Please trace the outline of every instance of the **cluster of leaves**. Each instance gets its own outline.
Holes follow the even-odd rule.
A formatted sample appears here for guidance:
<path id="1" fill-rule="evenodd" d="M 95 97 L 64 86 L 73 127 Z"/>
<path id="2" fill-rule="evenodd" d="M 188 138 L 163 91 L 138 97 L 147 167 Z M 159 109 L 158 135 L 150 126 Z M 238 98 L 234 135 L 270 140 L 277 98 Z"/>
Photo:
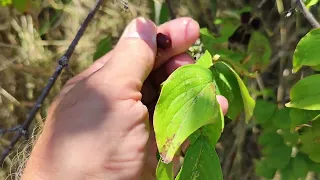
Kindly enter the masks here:
<path id="1" fill-rule="evenodd" d="M 269 64 L 271 49 L 266 31 L 259 27 L 246 24 L 252 20 L 235 24 L 231 19 L 218 19 L 215 23 L 220 25 L 221 36 L 216 37 L 206 28 L 201 29 L 201 39 L 206 52 L 194 65 L 183 66 L 175 71 L 162 85 L 162 89 L 154 117 L 154 126 L 158 148 L 161 158 L 158 165 L 157 174 L 157 179 L 174 179 L 172 159 L 177 153 L 181 145 L 186 139 L 190 140 L 191 144 L 186 153 L 182 167 L 175 179 L 187 179 L 191 177 L 200 177 L 204 179 L 222 179 L 222 174 L 219 159 L 214 149 L 224 127 L 224 119 L 215 98 L 215 94 L 221 94 L 228 99 L 230 108 L 227 114 L 228 118 L 235 119 L 244 109 L 246 122 L 250 120 L 254 108 L 254 120 L 263 130 L 258 142 L 262 147 L 262 159 L 256 163 L 256 174 L 268 178 L 273 178 L 276 172 L 280 172 L 283 179 L 293 179 L 306 178 L 308 171 L 320 172 L 320 144 L 320 121 L 316 121 L 319 117 L 320 90 L 312 87 L 320 81 L 320 75 L 312 75 L 301 80 L 292 87 L 290 95 L 291 102 L 287 104 L 285 108 L 278 109 L 276 104 L 261 100 L 255 101 L 251 98 L 243 80 L 238 74 L 244 75 L 244 81 L 249 77 L 255 77 L 255 73 L 249 73 L 248 69 L 263 72 Z M 294 54 L 293 63 L 293 72 L 297 72 L 302 66 L 310 66 L 315 70 L 319 70 L 320 64 L 317 58 L 320 56 L 317 47 L 320 30 L 316 29 L 307 34 L 299 43 Z M 230 48 L 231 44 L 236 44 L 236 51 Z M 314 2 L 310 2 L 306 3 L 310 7 Z M 245 36 L 249 36 L 247 40 L 243 41 Z M 248 13 L 238 12 L 243 15 Z M 234 37 L 230 42 L 230 37 Z M 215 55 L 212 59 L 211 54 Z"/>
<path id="2" fill-rule="evenodd" d="M 254 112 L 255 123 L 259 124 L 263 129 L 263 131 L 259 138 L 258 142 L 262 147 L 262 154 L 263 158 L 256 163 L 256 171 L 257 175 L 272 179 L 277 171 L 280 172 L 282 179 L 292 179 L 292 180 L 301 178 L 305 179 L 309 171 L 319 172 L 320 170 L 319 152 L 319 145 L 317 148 L 315 138 L 319 137 L 319 132 L 315 129 L 319 127 L 320 121 L 315 121 L 320 112 L 306 111 L 294 108 L 284 108 L 278 109 L 276 105 L 273 103 L 262 100 L 257 100 Z M 311 126 L 308 122 L 314 121 Z M 305 124 L 300 124 L 304 122 Z"/>
<path id="3" fill-rule="evenodd" d="M 162 88 L 159 99 L 157 103 L 154 115 L 154 127 L 158 149 L 161 157 L 159 161 L 157 173 L 158 179 L 173 179 L 173 167 L 172 160 L 178 151 L 183 142 L 189 138 L 191 144 L 186 153 L 184 163 L 176 179 L 187 179 L 187 177 L 193 177 L 200 176 L 205 179 L 215 178 L 216 179 L 222 179 L 222 174 L 219 159 L 215 150 L 215 146 L 224 128 L 224 117 L 220 107 L 216 99 L 216 94 L 226 94 L 233 95 L 233 90 L 239 91 L 240 98 L 240 102 L 232 101 L 230 106 L 235 105 L 232 103 L 239 103 L 244 109 L 247 121 L 251 118 L 255 102 L 250 96 L 242 80 L 229 63 L 220 58 L 214 61 L 210 53 L 208 51 L 198 60 L 196 64 L 186 65 L 179 68 L 169 76 L 169 78 L 162 84 Z M 239 110 L 230 112 L 235 114 Z"/>
<path id="4" fill-rule="evenodd" d="M 201 29 L 201 39 L 206 51 L 196 63 L 191 65 L 186 65 L 174 71 L 163 84 L 159 99 L 154 114 L 154 128 L 160 157 L 157 170 L 157 179 L 169 180 L 172 179 L 188 179 L 192 178 L 211 179 L 223 179 L 219 158 L 216 153 L 215 147 L 219 139 L 224 127 L 224 117 L 218 104 L 216 99 L 216 95 L 224 95 L 228 100 L 230 109 L 228 111 L 227 116 L 232 119 L 237 118 L 244 110 L 246 122 L 250 121 L 255 105 L 255 101 L 250 97 L 249 92 L 242 79 L 238 74 L 243 74 L 253 78 L 255 75 L 247 71 L 247 67 L 238 62 L 246 57 L 246 53 L 240 53 L 236 54 L 224 45 L 237 28 L 234 24 L 230 23 L 229 26 L 223 26 L 221 31 L 223 34 L 219 37 L 215 37 L 205 28 Z M 188 139 L 191 143 L 184 157 L 184 161 L 179 173 L 175 177 L 172 159 L 179 154 L 179 147 Z M 251 46 L 249 54 L 260 53 L 255 48 L 260 46 L 255 44 Z M 257 43 L 256 35 L 253 35 L 254 39 L 251 43 Z M 267 44 L 262 43 L 263 49 Z"/>
<path id="5" fill-rule="evenodd" d="M 320 83 L 320 77 L 317 73 L 306 77 L 298 81 L 290 90 L 290 102 L 286 104 L 286 108 L 278 109 L 274 103 L 263 101 L 257 101 L 256 107 L 254 112 L 254 116 L 257 124 L 261 125 L 264 130 L 259 139 L 259 144 L 263 146 L 262 153 L 264 157 L 257 163 L 256 170 L 257 174 L 269 178 L 273 178 L 276 172 L 279 171 L 283 179 L 297 179 L 301 178 L 305 179 L 309 171 L 320 173 L 320 119 L 320 90 L 314 86 Z M 320 29 L 313 29 L 300 40 L 295 50 L 293 57 L 293 72 L 296 73 L 304 66 L 308 66 L 319 72 L 320 63 L 318 59 L 320 54 L 316 47 L 319 45 Z M 310 7 L 319 1 L 306 1 L 307 7 Z"/>

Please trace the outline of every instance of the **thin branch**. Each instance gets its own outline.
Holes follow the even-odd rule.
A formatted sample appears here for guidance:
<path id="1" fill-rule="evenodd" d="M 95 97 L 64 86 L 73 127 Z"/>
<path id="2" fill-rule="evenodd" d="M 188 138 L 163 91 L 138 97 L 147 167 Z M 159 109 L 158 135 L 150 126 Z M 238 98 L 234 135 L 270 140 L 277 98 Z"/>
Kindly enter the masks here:
<path id="1" fill-rule="evenodd" d="M 8 129 L 0 129 L 0 136 L 6 133 L 13 132 L 21 130 L 21 126 L 19 125 L 12 128 Z"/>
<path id="2" fill-rule="evenodd" d="M 173 9 L 171 2 L 171 0 L 167 0 L 164 2 L 166 2 L 169 12 L 171 20 L 172 19 L 176 19 L 176 16 Z"/>
<path id="3" fill-rule="evenodd" d="M 50 78 L 46 86 L 43 90 L 36 103 L 31 110 L 26 119 L 20 127 L 19 125 L 17 129 L 17 133 L 14 137 L 10 143 L 9 147 L 2 153 L 0 161 L 0 164 L 3 164 L 4 161 L 17 142 L 18 142 L 22 135 L 25 135 L 27 131 L 35 116 L 39 110 L 50 91 L 53 86 L 64 68 L 69 65 L 68 64 L 69 60 L 75 49 L 78 43 L 86 29 L 88 25 L 92 20 L 94 16 L 100 7 L 104 0 L 96 0 L 96 2 L 92 10 L 91 10 L 78 31 L 75 37 L 69 46 L 67 50 L 63 56 L 59 59 L 58 64 L 55 71 L 51 77 Z"/>
<path id="4" fill-rule="evenodd" d="M 320 24 L 319 23 L 315 18 L 312 13 L 310 13 L 308 9 L 306 7 L 303 1 L 301 0 L 297 0 L 296 2 L 297 8 L 305 17 L 314 28 L 320 28 Z"/>

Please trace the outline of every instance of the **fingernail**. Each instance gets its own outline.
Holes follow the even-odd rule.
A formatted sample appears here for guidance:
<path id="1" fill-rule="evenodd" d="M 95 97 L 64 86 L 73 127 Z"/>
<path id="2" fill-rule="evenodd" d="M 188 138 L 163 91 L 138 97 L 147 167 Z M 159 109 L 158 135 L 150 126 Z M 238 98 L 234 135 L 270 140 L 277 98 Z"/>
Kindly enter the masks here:
<path id="1" fill-rule="evenodd" d="M 185 20 L 181 23 L 186 26 L 186 36 L 190 37 L 195 35 L 195 32 L 199 32 L 200 27 L 198 23 L 195 20 L 187 18 L 188 19 L 183 19 Z M 199 36 L 199 35 L 200 34 L 196 35 Z"/>
<path id="2" fill-rule="evenodd" d="M 155 26 L 152 21 L 146 19 L 142 17 L 141 17 L 133 20 L 126 28 L 122 36 L 122 38 L 138 38 L 142 39 L 148 43 L 156 44 L 156 35 L 157 31 Z"/>

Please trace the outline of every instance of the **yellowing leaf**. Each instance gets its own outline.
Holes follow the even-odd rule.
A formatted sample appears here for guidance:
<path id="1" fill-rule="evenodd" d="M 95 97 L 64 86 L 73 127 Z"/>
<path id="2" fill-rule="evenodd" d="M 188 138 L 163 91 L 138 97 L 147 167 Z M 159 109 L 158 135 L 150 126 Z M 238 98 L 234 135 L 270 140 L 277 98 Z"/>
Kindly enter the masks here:
<path id="1" fill-rule="evenodd" d="M 209 124 L 218 124 L 219 119 L 220 107 L 216 99 L 215 92 L 215 88 L 213 82 L 213 77 L 211 71 L 208 69 L 196 64 L 192 64 L 183 66 L 174 71 L 163 84 L 159 99 L 155 108 L 154 117 L 154 127 L 158 149 L 163 162 L 167 163 L 171 162 L 174 155 L 184 141 L 193 133 L 202 126 Z"/>

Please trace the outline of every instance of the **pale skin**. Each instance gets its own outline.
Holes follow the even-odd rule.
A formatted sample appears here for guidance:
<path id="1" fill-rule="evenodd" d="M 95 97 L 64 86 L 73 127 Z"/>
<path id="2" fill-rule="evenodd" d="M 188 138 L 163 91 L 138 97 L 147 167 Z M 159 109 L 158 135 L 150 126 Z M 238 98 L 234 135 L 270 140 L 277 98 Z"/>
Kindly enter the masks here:
<path id="1" fill-rule="evenodd" d="M 170 21 L 157 27 L 152 21 L 142 18 L 135 19 L 127 27 L 115 48 L 110 52 L 98 60 L 89 68 L 68 81 L 60 93 L 51 104 L 43 131 L 33 149 L 22 177 L 23 180 L 55 180 L 59 179 L 76 180 L 98 180 L 102 179 L 117 180 L 155 179 L 155 171 L 157 163 L 155 138 L 152 129 L 152 120 L 153 110 L 159 94 L 159 85 L 177 68 L 183 65 L 194 63 L 192 58 L 184 52 L 199 38 L 199 25 L 190 18 L 185 17 Z M 155 39 L 157 32 L 165 33 L 172 38 L 172 48 L 158 54 Z M 221 96 L 216 96 L 224 113 L 226 113 L 228 106 L 227 100 Z"/>

